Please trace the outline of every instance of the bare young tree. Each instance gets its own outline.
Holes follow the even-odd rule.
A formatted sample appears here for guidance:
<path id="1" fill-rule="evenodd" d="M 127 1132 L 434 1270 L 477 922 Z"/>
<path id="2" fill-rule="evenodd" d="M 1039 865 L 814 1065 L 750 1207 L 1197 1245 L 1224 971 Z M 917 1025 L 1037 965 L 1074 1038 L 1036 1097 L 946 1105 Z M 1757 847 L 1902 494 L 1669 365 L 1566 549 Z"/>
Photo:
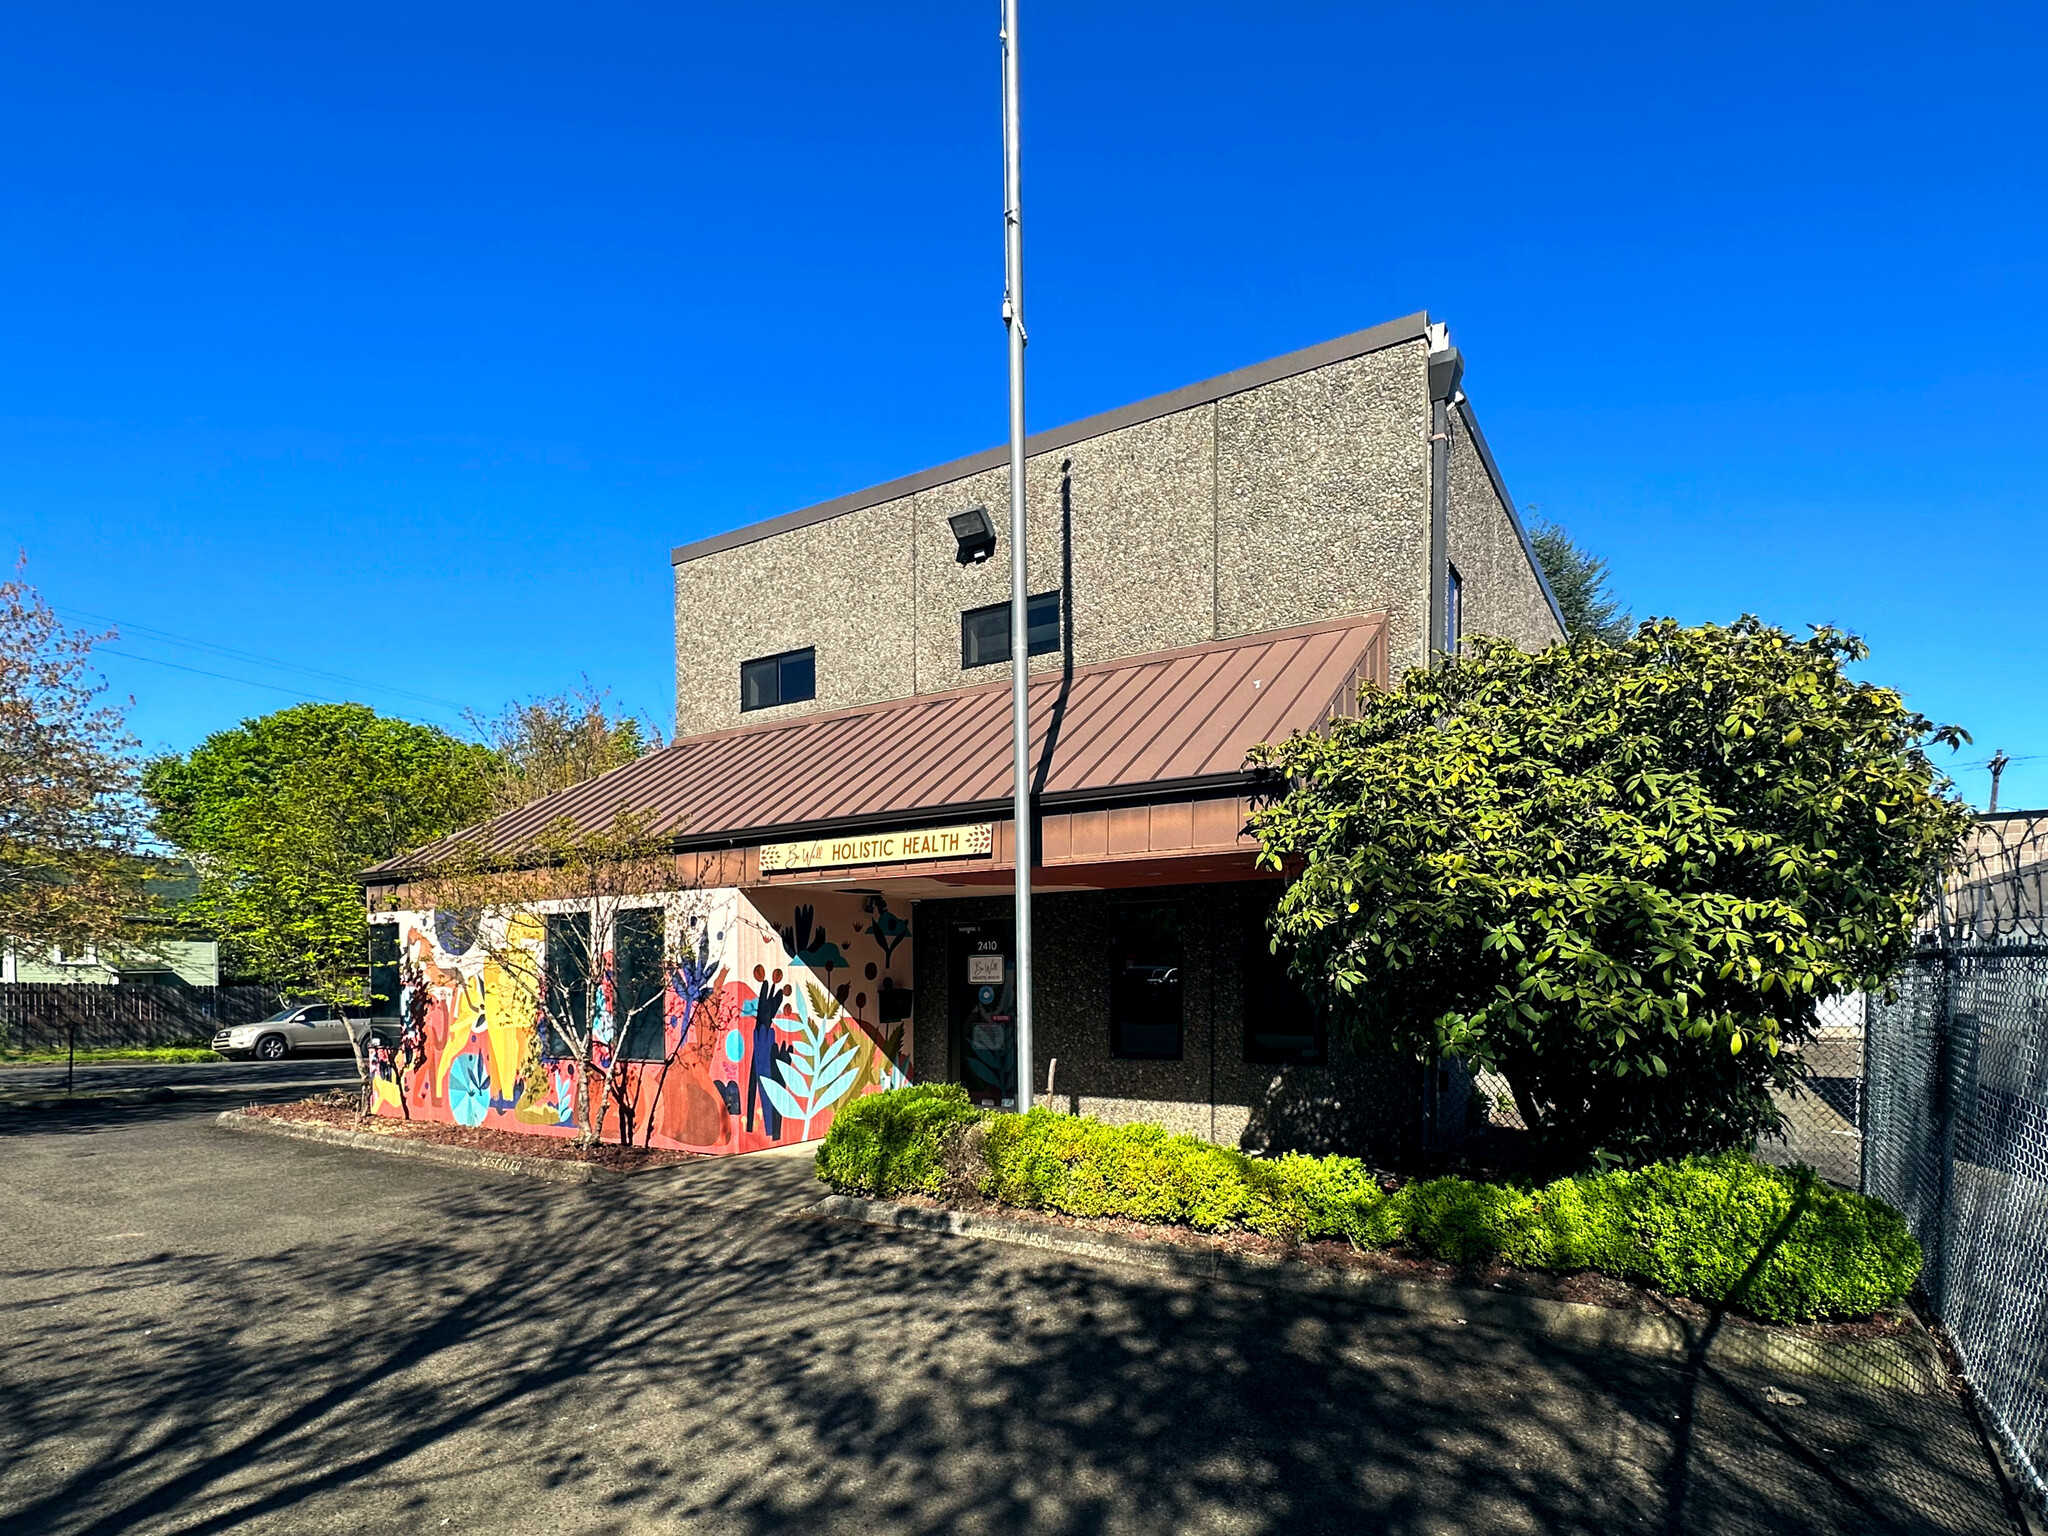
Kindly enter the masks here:
<path id="1" fill-rule="evenodd" d="M 700 887 L 683 884 L 669 841 L 650 833 L 643 815 L 624 813 L 595 831 L 560 818 L 518 847 L 491 849 L 475 838 L 462 839 L 424 863 L 398 899 L 404 907 L 429 914 L 435 931 L 497 970 L 501 989 L 534 1024 L 523 1072 L 565 1059 L 574 1067 L 574 1118 L 587 1145 L 604 1140 L 607 1121 L 615 1118 L 620 1142 L 647 1138 L 669 1067 L 688 1041 L 687 1024 L 674 1041 L 667 1034 L 667 999 L 674 993 L 687 1005 L 707 997 L 705 928 L 709 903 Z"/>
<path id="2" fill-rule="evenodd" d="M 495 756 L 492 780 L 493 815 L 518 808 L 549 793 L 578 784 L 631 761 L 661 744 L 661 732 L 650 721 L 613 709 L 607 690 L 595 689 L 586 676 L 575 690 L 512 703 L 494 717 L 471 711 L 464 718 Z"/>
<path id="3" fill-rule="evenodd" d="M 0 583 L 0 938 L 21 948 L 55 946 L 74 953 L 95 946 L 143 944 L 133 920 L 150 905 L 142 882 L 148 867 L 137 855 L 139 761 L 121 709 L 105 700 L 106 684 L 93 668 L 92 648 L 115 635 L 67 629 L 24 577 L 25 557 L 11 579 Z"/>

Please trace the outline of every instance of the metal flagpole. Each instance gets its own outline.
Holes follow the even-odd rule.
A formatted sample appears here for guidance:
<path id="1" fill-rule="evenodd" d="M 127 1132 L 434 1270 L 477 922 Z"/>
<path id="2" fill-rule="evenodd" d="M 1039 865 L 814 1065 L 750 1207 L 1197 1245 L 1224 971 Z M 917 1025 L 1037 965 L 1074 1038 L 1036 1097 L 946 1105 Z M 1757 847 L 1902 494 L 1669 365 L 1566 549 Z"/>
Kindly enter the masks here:
<path id="1" fill-rule="evenodd" d="M 1027 339 L 1023 312 L 1018 0 L 1004 0 L 1002 21 L 1006 285 L 1003 312 L 1007 332 L 1010 464 L 1013 799 L 1015 858 L 1015 1034 L 1017 1058 L 1016 1109 L 1029 1111 L 1033 1096 L 1031 869 L 1033 845 L 1030 793 L 1028 588 L 1025 471 L 1024 351 Z"/>

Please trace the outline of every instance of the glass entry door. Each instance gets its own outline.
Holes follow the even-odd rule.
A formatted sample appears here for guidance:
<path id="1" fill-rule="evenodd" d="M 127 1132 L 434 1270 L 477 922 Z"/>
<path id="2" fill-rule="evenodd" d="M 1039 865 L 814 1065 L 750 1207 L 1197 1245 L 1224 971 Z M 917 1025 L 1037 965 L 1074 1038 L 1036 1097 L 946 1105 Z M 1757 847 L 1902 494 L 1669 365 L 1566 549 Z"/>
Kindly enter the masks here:
<path id="1" fill-rule="evenodd" d="M 1014 1109 L 1016 1093 L 1016 1037 L 1015 1033 L 1013 927 L 1009 923 L 955 924 L 949 955 L 953 1058 L 960 1066 L 960 1079 L 977 1105 Z"/>

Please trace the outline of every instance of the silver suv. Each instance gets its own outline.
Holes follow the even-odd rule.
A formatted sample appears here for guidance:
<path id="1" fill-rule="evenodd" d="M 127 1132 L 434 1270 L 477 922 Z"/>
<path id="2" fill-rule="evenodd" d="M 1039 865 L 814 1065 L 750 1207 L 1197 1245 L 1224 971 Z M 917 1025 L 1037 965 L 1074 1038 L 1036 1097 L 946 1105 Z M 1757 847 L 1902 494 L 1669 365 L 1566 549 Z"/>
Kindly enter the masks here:
<path id="1" fill-rule="evenodd" d="M 220 1030 L 213 1038 L 212 1049 L 225 1057 L 275 1061 L 293 1054 L 351 1053 L 350 1029 L 360 1037 L 371 1030 L 371 1021 L 341 1019 L 329 1004 L 311 1003 L 288 1006 L 264 1021 Z"/>

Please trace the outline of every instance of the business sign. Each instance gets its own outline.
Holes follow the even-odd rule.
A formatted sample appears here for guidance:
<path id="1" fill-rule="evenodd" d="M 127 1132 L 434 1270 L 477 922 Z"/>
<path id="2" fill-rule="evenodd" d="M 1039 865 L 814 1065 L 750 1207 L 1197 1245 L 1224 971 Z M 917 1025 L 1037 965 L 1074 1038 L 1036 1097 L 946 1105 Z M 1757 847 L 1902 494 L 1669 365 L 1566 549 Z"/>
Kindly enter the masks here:
<path id="1" fill-rule="evenodd" d="M 811 869 L 919 861 L 949 860 L 992 856 L 995 832 L 992 822 L 878 834 L 866 834 L 762 845 L 758 865 L 763 874 Z"/>

